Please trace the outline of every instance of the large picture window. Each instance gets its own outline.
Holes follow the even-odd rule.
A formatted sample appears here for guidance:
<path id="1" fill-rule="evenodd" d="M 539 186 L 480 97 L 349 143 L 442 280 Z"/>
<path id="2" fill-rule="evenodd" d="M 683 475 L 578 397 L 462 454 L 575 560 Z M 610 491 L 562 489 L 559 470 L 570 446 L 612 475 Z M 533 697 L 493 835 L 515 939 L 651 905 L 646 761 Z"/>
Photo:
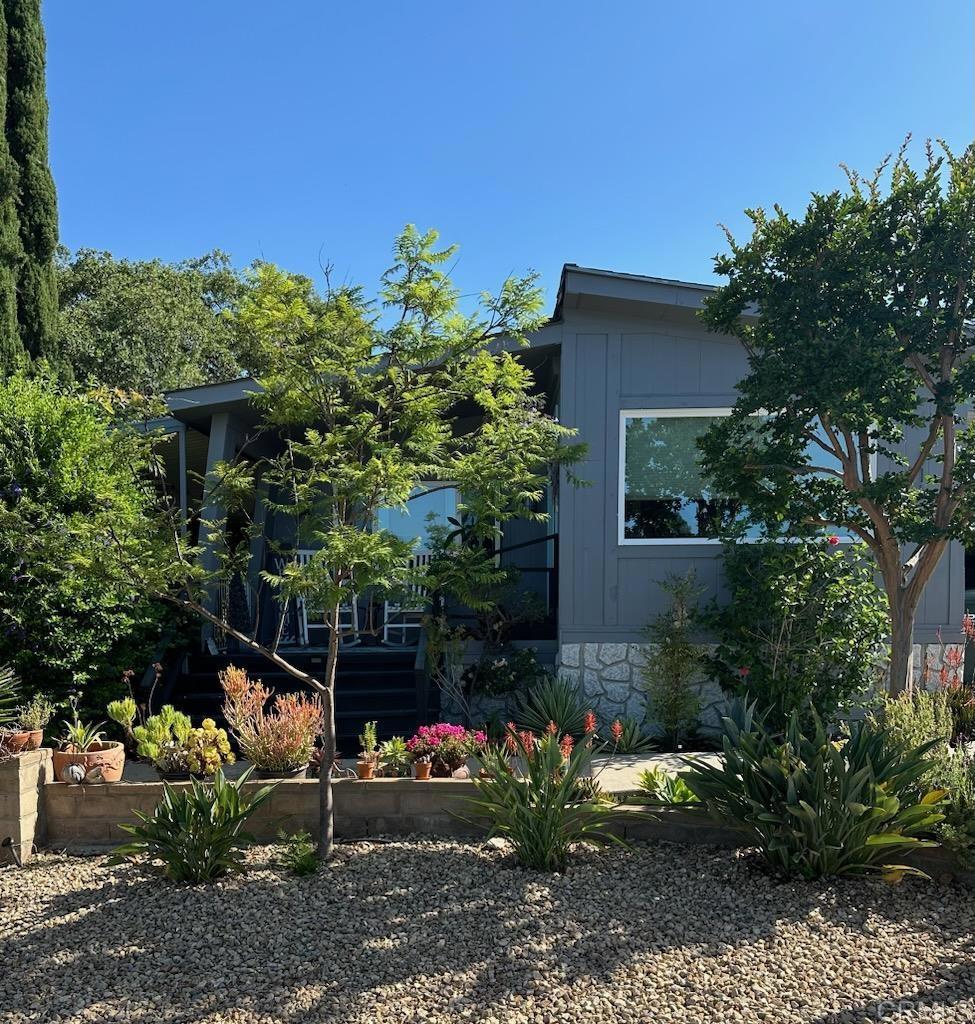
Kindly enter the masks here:
<path id="1" fill-rule="evenodd" d="M 717 542 L 721 530 L 739 514 L 740 506 L 733 500 L 710 491 L 706 486 L 700 466 L 696 441 L 716 420 L 729 415 L 730 409 L 625 410 L 621 415 L 620 494 L 620 543 Z"/>

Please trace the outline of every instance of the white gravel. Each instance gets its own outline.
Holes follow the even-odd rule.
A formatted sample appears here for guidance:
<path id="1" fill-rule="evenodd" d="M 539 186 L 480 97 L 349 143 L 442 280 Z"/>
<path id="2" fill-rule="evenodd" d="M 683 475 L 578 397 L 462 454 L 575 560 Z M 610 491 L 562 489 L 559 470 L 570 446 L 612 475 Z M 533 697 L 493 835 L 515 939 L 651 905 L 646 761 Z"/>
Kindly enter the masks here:
<path id="1" fill-rule="evenodd" d="M 846 1022 L 975 1021 L 975 898 L 969 890 L 910 880 L 894 888 L 877 881 L 850 880 L 825 884 L 779 884 L 730 852 L 662 844 L 640 845 L 634 853 L 580 854 L 564 876 L 545 876 L 517 870 L 497 848 L 416 839 L 342 847 L 336 863 L 303 880 L 268 866 L 274 848 L 253 850 L 253 869 L 245 876 L 208 887 L 177 887 L 139 868 L 106 868 L 103 859 L 44 855 L 26 870 L 0 869 L 0 1022 L 71 1022 L 304 1024 L 308 1022 L 494 1022 L 498 1024 L 767 1022 L 827 1024 Z"/>

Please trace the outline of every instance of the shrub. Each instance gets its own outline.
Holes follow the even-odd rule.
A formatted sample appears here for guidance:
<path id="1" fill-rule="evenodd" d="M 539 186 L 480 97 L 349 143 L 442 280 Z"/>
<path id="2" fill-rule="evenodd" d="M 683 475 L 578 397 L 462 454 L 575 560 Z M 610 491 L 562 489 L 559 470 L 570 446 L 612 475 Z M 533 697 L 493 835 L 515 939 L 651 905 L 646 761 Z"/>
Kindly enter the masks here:
<path id="1" fill-rule="evenodd" d="M 536 739 L 510 731 L 509 748 L 519 755 L 524 766 L 525 776 L 517 774 L 504 749 L 493 747 L 485 749 L 479 758 L 487 777 L 473 780 L 479 795 L 469 801 L 471 812 L 489 820 L 489 835 L 502 837 L 510 842 L 520 865 L 542 871 L 563 871 L 573 843 L 601 847 L 612 843 L 627 846 L 612 830 L 616 817 L 615 806 L 596 798 L 594 789 L 584 796 L 585 781 L 580 775 L 590 756 L 586 744 L 575 744 L 548 732 Z"/>
<path id="2" fill-rule="evenodd" d="M 673 577 L 662 585 L 671 596 L 671 608 L 657 618 L 647 629 L 648 638 L 654 646 L 653 653 L 646 658 L 642 673 L 647 696 L 647 711 L 662 731 L 670 750 L 679 750 L 685 738 L 696 726 L 700 709 L 700 702 L 693 688 L 699 678 L 705 650 L 691 640 L 691 612 L 696 590 L 692 571 L 682 578 Z"/>
<path id="3" fill-rule="evenodd" d="M 251 795 L 245 795 L 242 790 L 253 769 L 248 769 L 236 782 L 225 780 L 222 770 L 218 770 L 211 784 L 194 779 L 188 788 L 178 790 L 165 782 L 163 797 L 150 816 L 136 811 L 140 824 L 123 824 L 119 827 L 134 837 L 134 841 L 122 845 L 114 851 L 110 863 L 139 858 L 162 861 L 164 874 L 174 882 L 205 883 L 244 869 L 243 849 L 254 842 L 254 837 L 243 829 L 246 821 L 269 797 L 274 787 L 266 785 Z"/>
<path id="4" fill-rule="evenodd" d="M 782 740 L 754 716 L 754 705 L 746 708 L 740 701 L 724 721 L 723 760 L 718 766 L 687 759 L 693 771 L 686 775 L 687 784 L 715 818 L 741 831 L 775 870 L 786 876 L 799 875 L 806 878 L 883 870 L 891 878 L 909 870 L 890 859 L 936 843 L 920 838 L 942 819 L 937 807 L 945 793 L 934 789 L 918 799 L 915 787 L 931 766 L 926 756 L 931 744 L 905 750 L 867 722 L 853 725 L 845 742 L 831 742 L 819 717 L 813 716 L 812 727 L 805 733 L 798 714 L 793 712 Z"/>
<path id="5" fill-rule="evenodd" d="M 699 804 L 700 800 L 681 775 L 668 772 L 660 768 L 647 768 L 640 773 L 638 783 L 640 790 L 656 802 L 668 804 Z"/>
<path id="6" fill-rule="evenodd" d="M 955 856 L 963 866 L 970 870 L 975 869 L 975 757 L 961 750 L 953 749 L 942 759 L 939 783 L 948 791 L 949 799 L 944 811 L 945 819 L 938 827 L 938 837 Z"/>
<path id="7" fill-rule="evenodd" d="M 522 728 L 538 734 L 545 733 L 551 721 L 555 723 L 560 734 L 568 734 L 578 738 L 585 734 L 587 709 L 578 691 L 577 685 L 564 678 L 547 677 L 544 681 L 516 699 L 512 713 L 515 722 Z"/>
<path id="8" fill-rule="evenodd" d="M 532 648 L 518 648 L 510 650 L 484 654 L 478 661 L 466 667 L 461 678 L 465 690 L 472 695 L 499 696 L 531 688 L 547 678 L 547 671 L 538 659 L 537 652 Z"/>
<path id="9" fill-rule="evenodd" d="M 278 864 L 299 876 L 306 876 L 317 872 L 319 865 L 315 843 L 307 831 L 301 831 L 290 835 L 282 829 L 277 835 L 283 847 L 279 857 Z"/>
<path id="10" fill-rule="evenodd" d="M 904 748 L 914 748 L 928 743 L 929 772 L 919 781 L 934 786 L 940 773 L 939 763 L 948 751 L 953 729 L 953 719 L 946 695 L 939 691 L 931 692 L 912 688 L 895 696 L 882 695 L 879 708 L 868 716 L 868 721 L 873 729 L 884 733 L 892 743 Z"/>
<path id="11" fill-rule="evenodd" d="M 151 560 L 156 541 L 150 513 L 154 494 L 144 482 L 152 477 L 145 452 L 146 436 L 125 428 L 135 408 L 121 393 L 87 393 L 44 378 L 13 375 L 0 382 L 0 663 L 8 662 L 32 688 L 64 698 L 71 689 L 83 685 L 90 700 L 102 707 L 97 680 L 115 678 L 114 664 L 120 655 L 148 658 L 160 634 L 159 604 L 143 596 L 133 569 Z"/>
<path id="12" fill-rule="evenodd" d="M 319 700 L 302 695 L 280 694 L 275 697 L 271 709 L 266 709 L 273 693 L 258 680 L 251 680 L 245 670 L 232 665 L 218 674 L 225 695 L 224 714 L 244 756 L 264 771 L 291 772 L 309 764 L 313 747 L 323 728 L 323 711 Z"/>
<path id="13" fill-rule="evenodd" d="M 714 677 L 726 692 L 755 702 L 765 713 L 768 726 L 783 729 L 796 709 L 809 724 L 814 712 L 828 721 L 840 710 L 856 705 L 880 676 L 885 656 L 885 641 L 888 627 L 885 600 L 859 547 L 844 551 L 839 545 L 824 541 L 727 545 L 724 550 L 724 570 L 730 597 L 727 604 L 702 612 L 701 621 L 718 640 L 714 654 L 706 659 Z"/>

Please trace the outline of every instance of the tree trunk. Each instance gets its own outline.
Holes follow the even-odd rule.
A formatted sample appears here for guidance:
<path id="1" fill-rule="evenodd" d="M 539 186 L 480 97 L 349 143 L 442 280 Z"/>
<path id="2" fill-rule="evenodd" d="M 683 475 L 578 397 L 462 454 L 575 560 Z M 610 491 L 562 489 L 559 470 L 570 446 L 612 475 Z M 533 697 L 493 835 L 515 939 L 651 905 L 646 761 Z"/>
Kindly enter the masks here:
<path id="1" fill-rule="evenodd" d="M 889 691 L 893 696 L 912 687 L 913 680 L 912 675 L 913 633 L 916 603 L 910 600 L 902 591 L 895 600 L 890 601 L 889 613 L 891 622 L 891 653 L 889 667 Z"/>
<path id="2" fill-rule="evenodd" d="M 318 851 L 321 861 L 331 857 L 334 843 L 334 818 L 332 780 L 336 749 L 335 697 L 335 683 L 339 646 L 339 607 L 335 606 L 332 615 L 325 675 L 323 745 L 319 777 L 319 800 L 320 818 Z"/>

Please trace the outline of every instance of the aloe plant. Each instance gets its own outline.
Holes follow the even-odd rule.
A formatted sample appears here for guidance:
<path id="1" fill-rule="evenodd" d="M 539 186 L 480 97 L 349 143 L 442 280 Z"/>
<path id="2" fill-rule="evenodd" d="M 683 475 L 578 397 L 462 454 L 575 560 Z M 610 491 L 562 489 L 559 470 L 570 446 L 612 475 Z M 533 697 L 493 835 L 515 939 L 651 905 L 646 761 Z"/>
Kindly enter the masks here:
<path id="1" fill-rule="evenodd" d="M 512 716 L 519 727 L 540 735 L 548 729 L 550 722 L 554 722 L 558 728 L 559 733 L 580 737 L 585 733 L 585 722 L 587 707 L 582 701 L 577 685 L 563 678 L 549 677 L 516 699 Z"/>
<path id="2" fill-rule="evenodd" d="M 723 757 L 718 765 L 685 758 L 692 771 L 684 775 L 688 786 L 714 817 L 743 833 L 773 868 L 783 875 L 809 878 L 880 871 L 892 879 L 906 873 L 923 874 L 892 859 L 938 844 L 927 837 L 943 816 L 938 809 L 945 791 L 935 789 L 917 798 L 918 783 L 931 767 L 927 755 L 933 743 L 905 749 L 866 722 L 852 725 L 846 740 L 831 741 L 819 717 L 814 715 L 811 729 L 805 734 L 797 713 L 793 713 L 783 739 L 770 732 L 755 714 L 754 706 L 739 704 L 723 723 Z"/>
<path id="3" fill-rule="evenodd" d="M 598 847 L 614 844 L 627 848 L 627 844 L 613 830 L 619 815 L 615 805 L 599 799 L 593 782 L 580 774 L 590 761 L 586 744 L 567 747 L 556 735 L 546 734 L 536 740 L 511 732 L 508 740 L 524 766 L 525 776 L 517 774 L 503 748 L 487 746 L 478 757 L 487 775 L 474 780 L 478 796 L 467 801 L 471 814 L 487 820 L 490 834 L 509 840 L 522 866 L 544 871 L 563 871 L 572 845 L 583 844 Z"/>

